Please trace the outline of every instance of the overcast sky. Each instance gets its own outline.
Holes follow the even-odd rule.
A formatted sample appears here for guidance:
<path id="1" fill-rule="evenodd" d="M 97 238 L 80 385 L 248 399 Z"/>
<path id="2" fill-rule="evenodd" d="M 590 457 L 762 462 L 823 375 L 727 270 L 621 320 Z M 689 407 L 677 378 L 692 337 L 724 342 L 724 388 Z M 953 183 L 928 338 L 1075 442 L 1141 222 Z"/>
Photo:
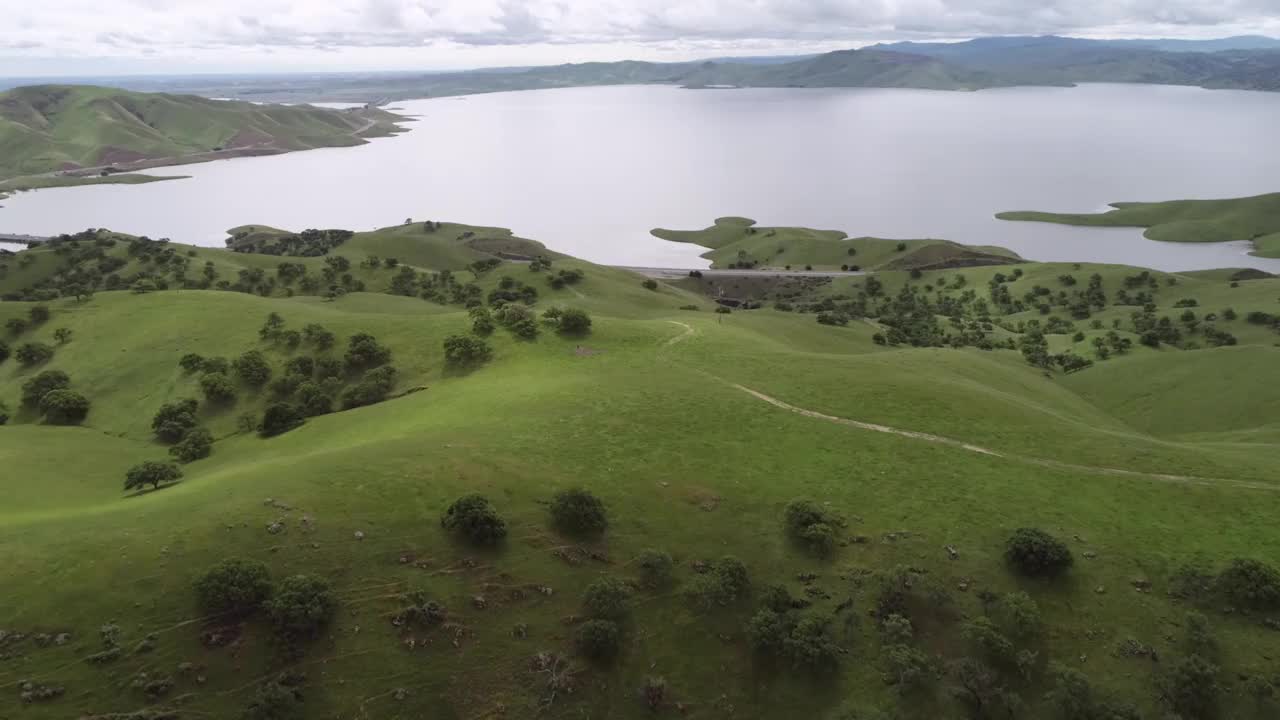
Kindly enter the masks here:
<path id="1" fill-rule="evenodd" d="M 425 70 L 625 59 L 682 60 L 721 55 L 806 53 L 902 39 L 958 39 L 991 34 L 1065 34 L 1094 37 L 1217 37 L 1239 34 L 1280 35 L 1280 0 L 0 0 L 0 76 L 254 71 Z"/>

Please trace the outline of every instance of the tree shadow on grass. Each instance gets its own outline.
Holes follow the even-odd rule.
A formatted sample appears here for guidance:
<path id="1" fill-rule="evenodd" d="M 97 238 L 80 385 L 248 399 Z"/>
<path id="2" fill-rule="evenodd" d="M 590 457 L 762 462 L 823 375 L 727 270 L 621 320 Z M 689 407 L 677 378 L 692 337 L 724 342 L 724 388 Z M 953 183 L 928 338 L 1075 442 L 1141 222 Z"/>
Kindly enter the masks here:
<path id="1" fill-rule="evenodd" d="M 125 500 L 146 496 L 179 485 L 183 481 L 177 481 L 170 483 L 166 483 L 156 487 L 150 487 L 132 491 L 133 492 L 126 491 L 127 495 L 123 496 Z"/>

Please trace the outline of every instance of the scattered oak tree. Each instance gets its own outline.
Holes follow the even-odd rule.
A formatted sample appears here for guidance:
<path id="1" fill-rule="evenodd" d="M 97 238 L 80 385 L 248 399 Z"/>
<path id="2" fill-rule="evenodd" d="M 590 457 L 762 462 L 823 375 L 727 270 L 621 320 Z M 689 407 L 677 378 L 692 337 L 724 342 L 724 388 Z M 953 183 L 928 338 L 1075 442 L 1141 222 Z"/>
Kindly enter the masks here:
<path id="1" fill-rule="evenodd" d="M 124 487 L 126 491 L 140 489 L 148 485 L 156 489 L 162 484 L 175 482 L 182 477 L 182 472 L 176 464 L 148 461 L 127 470 Z"/>

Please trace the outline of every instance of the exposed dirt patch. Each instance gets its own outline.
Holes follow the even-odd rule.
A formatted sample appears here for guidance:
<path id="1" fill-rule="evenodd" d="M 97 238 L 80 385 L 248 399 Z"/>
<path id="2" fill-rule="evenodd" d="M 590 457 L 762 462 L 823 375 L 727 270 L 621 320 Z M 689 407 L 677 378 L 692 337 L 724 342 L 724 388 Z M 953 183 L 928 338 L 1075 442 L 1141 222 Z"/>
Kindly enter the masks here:
<path id="1" fill-rule="evenodd" d="M 709 489 L 698 487 L 688 487 L 683 492 L 685 501 L 693 505 L 706 512 L 711 512 L 717 509 L 723 501 L 723 498 Z"/>
<path id="2" fill-rule="evenodd" d="M 116 165 L 132 163 L 152 159 L 148 155 L 131 150 L 111 146 L 107 146 L 102 151 L 98 159 L 99 165 Z"/>
<path id="3" fill-rule="evenodd" d="M 588 357 L 598 355 L 602 353 L 603 351 L 580 345 L 575 347 L 574 355 L 580 357 Z"/>
<path id="4" fill-rule="evenodd" d="M 224 145 L 228 149 L 244 148 L 270 144 L 276 139 L 268 134 L 258 130 L 245 128 L 239 131 Z"/>

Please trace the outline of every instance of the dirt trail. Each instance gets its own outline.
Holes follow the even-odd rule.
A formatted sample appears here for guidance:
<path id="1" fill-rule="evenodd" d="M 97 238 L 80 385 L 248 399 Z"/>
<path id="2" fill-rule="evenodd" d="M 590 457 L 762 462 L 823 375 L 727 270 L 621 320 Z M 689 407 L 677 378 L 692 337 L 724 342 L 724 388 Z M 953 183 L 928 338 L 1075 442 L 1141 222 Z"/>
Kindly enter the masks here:
<path id="1" fill-rule="evenodd" d="M 1280 487 L 1260 482 L 1156 473 L 1116 468 L 1082 465 L 1000 452 L 956 439 L 835 416 L 795 406 L 761 392 L 700 370 L 694 369 L 699 373 L 780 409 L 806 417 L 863 430 L 887 434 L 954 448 L 990 457 L 1042 467 L 1103 475 L 1133 477 L 1172 483 L 1212 486 L 1229 486 L 1252 490 L 1277 491 Z M 695 335 L 694 329 L 683 322 L 666 321 L 684 328 L 685 332 L 664 342 L 664 347 L 671 347 Z"/>

